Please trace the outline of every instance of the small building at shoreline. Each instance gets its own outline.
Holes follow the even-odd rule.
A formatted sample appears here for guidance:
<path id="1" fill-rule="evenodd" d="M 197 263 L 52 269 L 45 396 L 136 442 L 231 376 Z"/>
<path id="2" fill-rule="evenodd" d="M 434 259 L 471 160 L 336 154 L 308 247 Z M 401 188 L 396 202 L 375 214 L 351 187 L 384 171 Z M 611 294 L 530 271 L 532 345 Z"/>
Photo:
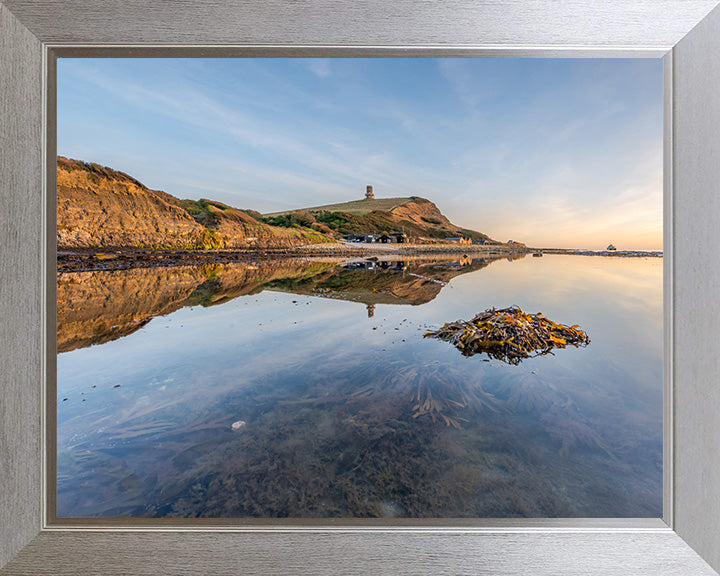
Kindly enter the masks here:
<path id="1" fill-rule="evenodd" d="M 469 238 L 461 237 L 448 237 L 444 239 L 445 242 L 449 242 L 461 244 L 470 244 L 472 243 L 470 239 Z"/>

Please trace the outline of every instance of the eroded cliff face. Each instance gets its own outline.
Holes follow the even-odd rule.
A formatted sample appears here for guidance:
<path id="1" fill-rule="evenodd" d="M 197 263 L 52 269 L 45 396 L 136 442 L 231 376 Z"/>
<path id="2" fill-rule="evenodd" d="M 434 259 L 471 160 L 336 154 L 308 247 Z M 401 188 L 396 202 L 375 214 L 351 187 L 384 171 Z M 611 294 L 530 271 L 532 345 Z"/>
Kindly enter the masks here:
<path id="1" fill-rule="evenodd" d="M 203 242 L 205 248 L 237 249 L 252 248 L 284 248 L 298 245 L 331 241 L 331 239 L 311 230 L 282 228 L 261 223 L 244 211 L 236 209 L 216 201 L 202 199 L 198 201 L 182 201 L 182 203 L 200 224 L 205 226 Z"/>
<path id="2" fill-rule="evenodd" d="M 420 197 L 412 197 L 410 201 L 393 208 L 390 212 L 395 219 L 407 226 L 407 222 L 419 230 L 414 233 L 426 240 L 435 239 L 443 239 L 447 237 L 465 237 L 474 240 L 481 240 L 490 244 L 500 244 L 483 233 L 459 227 L 448 219 L 432 201 Z"/>
<path id="3" fill-rule="evenodd" d="M 448 229 L 458 228 L 448 220 L 441 212 L 434 203 L 426 199 L 418 197 L 414 197 L 411 201 L 405 203 L 392 209 L 391 212 L 395 217 L 401 220 L 407 220 L 417 224 L 422 227 L 428 227 L 428 224 Z"/>
<path id="4" fill-rule="evenodd" d="M 317 230 L 325 229 L 338 235 L 359 234 L 369 234 L 382 235 L 402 231 L 415 243 L 431 244 L 445 241 L 446 238 L 459 237 L 478 242 L 496 245 L 502 244 L 479 231 L 459 227 L 450 221 L 433 202 L 424 198 L 413 196 L 355 201 L 269 214 L 265 220 L 275 225 L 289 226 L 296 222 L 305 222 Z"/>
<path id="5" fill-rule="evenodd" d="M 59 157 L 57 163 L 57 242 L 59 247 L 137 247 L 179 249 L 244 248 L 286 247 L 323 241 L 328 239 L 302 230 L 276 228 L 259 222 L 243 211 L 216 203 L 201 200 L 202 210 L 189 211 L 188 206 L 193 207 L 199 203 L 182 201 L 164 192 L 151 190 L 127 174 L 97 165 Z"/>
<path id="6" fill-rule="evenodd" d="M 63 158 L 58 158 L 57 183 L 57 242 L 60 247 L 127 246 L 144 246 L 198 248 L 202 246 L 203 227 L 197 223 L 175 199 L 169 195 L 149 189 L 136 180 L 125 174 L 101 167 Z"/>

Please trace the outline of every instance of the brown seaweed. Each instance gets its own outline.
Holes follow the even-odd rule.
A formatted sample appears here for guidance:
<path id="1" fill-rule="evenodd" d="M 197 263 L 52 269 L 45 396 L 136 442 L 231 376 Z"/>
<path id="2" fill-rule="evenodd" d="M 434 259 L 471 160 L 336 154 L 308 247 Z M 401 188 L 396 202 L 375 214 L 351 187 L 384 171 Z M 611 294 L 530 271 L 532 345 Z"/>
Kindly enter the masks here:
<path id="1" fill-rule="evenodd" d="M 452 343 L 466 356 L 484 353 L 492 358 L 515 365 L 528 358 L 551 353 L 554 348 L 564 348 L 569 345 L 577 347 L 589 345 L 590 338 L 576 325 L 570 326 L 556 323 L 539 313 L 529 315 L 516 306 L 502 309 L 491 308 L 477 315 L 470 321 L 460 320 L 444 324 L 439 330 L 426 332 L 423 336 L 437 338 Z"/>

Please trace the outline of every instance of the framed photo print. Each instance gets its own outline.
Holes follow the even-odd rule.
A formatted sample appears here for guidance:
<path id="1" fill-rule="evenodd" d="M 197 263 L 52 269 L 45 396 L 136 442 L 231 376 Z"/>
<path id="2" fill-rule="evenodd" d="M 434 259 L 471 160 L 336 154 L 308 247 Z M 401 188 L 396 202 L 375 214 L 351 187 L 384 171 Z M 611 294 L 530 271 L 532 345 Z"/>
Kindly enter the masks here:
<path id="1" fill-rule="evenodd" d="M 714 1 L 585 3 L 399 3 L 267 4 L 61 3 L 50 5 L 4 0 L 0 4 L 3 157 L 2 302 L 1 574 L 154 573 L 518 573 L 659 574 L 712 574 L 720 567 L 717 434 L 717 280 L 712 247 L 717 241 L 717 150 L 720 14 Z"/>
<path id="2" fill-rule="evenodd" d="M 69 524 L 80 519 L 215 519 L 227 522 L 323 519 L 654 518 L 662 518 L 662 172 L 663 68 L 661 59 L 376 58 L 372 59 L 58 59 L 57 263 L 57 473 L 57 519 Z M 157 192 L 131 176 L 150 167 L 180 190 Z M 108 167 L 112 156 L 125 172 Z M 375 185 L 359 186 L 360 173 Z"/>

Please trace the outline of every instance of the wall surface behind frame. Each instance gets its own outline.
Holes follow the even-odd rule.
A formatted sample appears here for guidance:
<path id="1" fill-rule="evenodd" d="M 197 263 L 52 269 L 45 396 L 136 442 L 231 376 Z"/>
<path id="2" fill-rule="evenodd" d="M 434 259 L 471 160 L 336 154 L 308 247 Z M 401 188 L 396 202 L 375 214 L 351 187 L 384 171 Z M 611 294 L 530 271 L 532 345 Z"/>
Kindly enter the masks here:
<path id="1" fill-rule="evenodd" d="M 674 67 L 674 125 L 675 305 L 675 442 L 681 449 L 675 451 L 675 531 L 716 569 L 720 570 L 720 259 L 720 133 L 720 54 L 717 49 L 720 32 L 720 9 L 716 9 L 676 46 L 673 53 Z"/>
<path id="2" fill-rule="evenodd" d="M 41 331 L 41 288 L 42 188 L 41 175 L 43 171 L 41 145 L 42 52 L 40 43 L 0 2 L 0 156 L 0 314 L 0 479 L 0 566 L 4 566 L 41 528 L 40 502 L 41 490 L 40 455 Z"/>

